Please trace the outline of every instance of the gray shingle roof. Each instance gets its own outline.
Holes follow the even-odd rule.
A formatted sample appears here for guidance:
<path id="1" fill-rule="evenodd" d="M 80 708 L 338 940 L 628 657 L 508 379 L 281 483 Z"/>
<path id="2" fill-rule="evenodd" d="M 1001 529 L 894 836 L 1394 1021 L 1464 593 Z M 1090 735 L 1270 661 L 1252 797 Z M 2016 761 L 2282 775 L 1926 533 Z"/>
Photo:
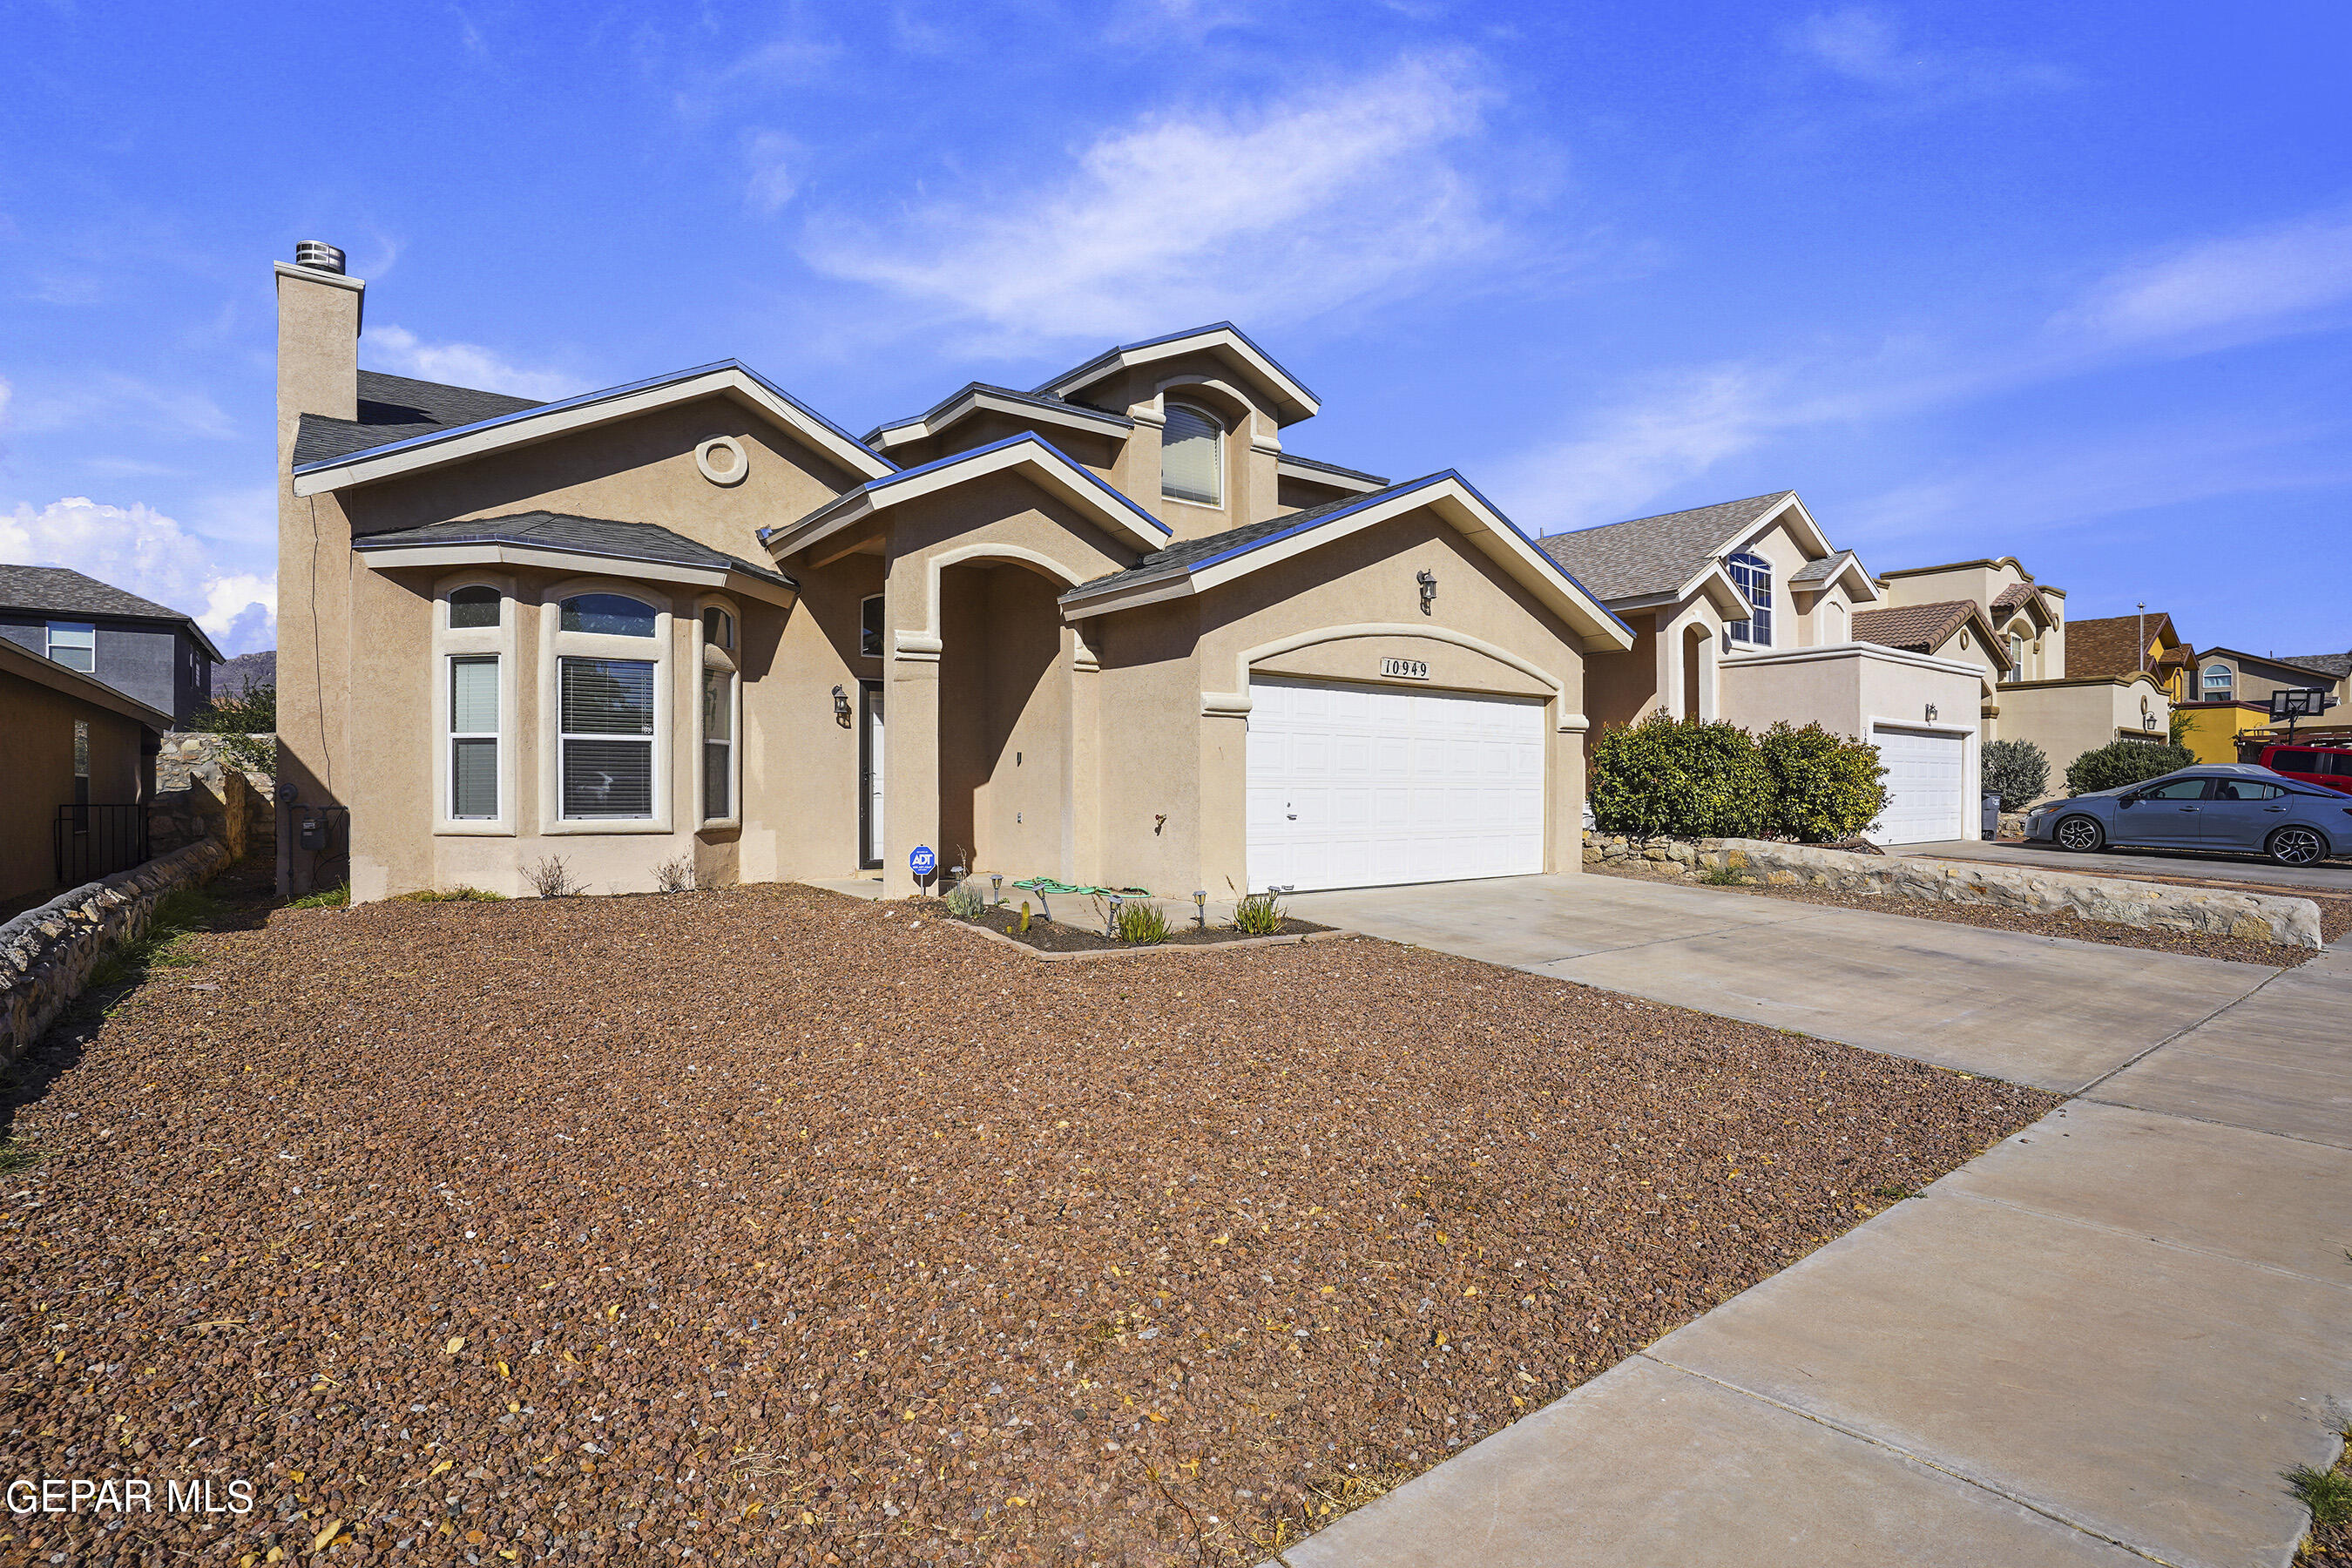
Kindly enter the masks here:
<path id="1" fill-rule="evenodd" d="M 362 370 L 358 374 L 358 420 L 347 421 L 305 414 L 299 421 L 292 460 L 295 466 L 333 458 L 363 449 L 504 416 L 541 405 L 533 400 Z"/>
<path id="2" fill-rule="evenodd" d="M 1281 455 L 1281 462 L 1386 486 L 1390 483 L 1386 477 L 1372 474 L 1325 461 L 1307 458 L 1294 453 L 1286 452 Z"/>
<path id="3" fill-rule="evenodd" d="M 2302 656 L 2280 656 L 2281 662 L 2302 667 L 2340 679 L 2352 671 L 2352 653 Z"/>
<path id="4" fill-rule="evenodd" d="M 215 663 L 224 658 L 191 616 L 68 568 L 25 565 L 0 565 L 0 609 L 67 616 L 105 616 L 168 621 L 183 626 Z"/>
<path id="5" fill-rule="evenodd" d="M 1855 560 L 1854 552 L 1849 550 L 1842 550 L 1808 564 L 1791 575 L 1789 580 L 1791 584 L 1805 584 L 1832 581 L 1843 571 L 1846 563 Z"/>
<path id="6" fill-rule="evenodd" d="M 1685 510 L 1539 538 L 1536 544 L 1606 603 L 1675 591 L 1695 575 L 1743 531 L 1795 493 L 1783 491 Z"/>
<path id="7" fill-rule="evenodd" d="M 798 586 L 771 567 L 757 565 L 653 524 L 594 519 L 537 510 L 500 517 L 439 522 L 354 537 L 352 548 L 362 551 L 425 544 L 502 543 L 559 550 L 614 559 L 694 566 L 712 570 L 730 570 L 787 586 Z"/>
<path id="8" fill-rule="evenodd" d="M 1236 550 L 1312 523 L 1330 514 L 1375 501 L 1384 496 L 1418 486 L 1425 481 L 1417 479 L 1386 487 L 1385 490 L 1342 499 L 1203 537 L 1179 542 L 1143 555 L 1135 566 L 1078 585 L 1072 593 L 1089 591 L 1113 583 L 1127 584 L 1181 574 L 1193 567 Z"/>

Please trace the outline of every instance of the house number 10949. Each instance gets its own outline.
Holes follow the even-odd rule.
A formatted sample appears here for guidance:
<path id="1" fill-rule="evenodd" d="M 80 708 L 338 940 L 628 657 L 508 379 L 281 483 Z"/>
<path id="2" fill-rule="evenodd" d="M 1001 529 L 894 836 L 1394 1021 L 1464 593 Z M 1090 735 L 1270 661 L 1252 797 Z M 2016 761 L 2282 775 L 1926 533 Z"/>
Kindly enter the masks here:
<path id="1" fill-rule="evenodd" d="M 1428 667 L 1426 661 L 1394 658 L 1384 658 L 1381 662 L 1381 675 L 1384 678 L 1394 679 L 1428 679 Z"/>

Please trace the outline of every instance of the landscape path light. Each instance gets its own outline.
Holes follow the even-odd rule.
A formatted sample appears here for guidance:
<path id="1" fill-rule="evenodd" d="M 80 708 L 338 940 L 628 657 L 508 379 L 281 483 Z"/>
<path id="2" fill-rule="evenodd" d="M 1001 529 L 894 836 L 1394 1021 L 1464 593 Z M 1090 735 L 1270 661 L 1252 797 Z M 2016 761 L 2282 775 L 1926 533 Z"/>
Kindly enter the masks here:
<path id="1" fill-rule="evenodd" d="M 1196 928 L 1205 930 L 1205 905 L 1206 894 L 1205 890 L 1195 890 L 1192 895 L 1196 907 Z"/>

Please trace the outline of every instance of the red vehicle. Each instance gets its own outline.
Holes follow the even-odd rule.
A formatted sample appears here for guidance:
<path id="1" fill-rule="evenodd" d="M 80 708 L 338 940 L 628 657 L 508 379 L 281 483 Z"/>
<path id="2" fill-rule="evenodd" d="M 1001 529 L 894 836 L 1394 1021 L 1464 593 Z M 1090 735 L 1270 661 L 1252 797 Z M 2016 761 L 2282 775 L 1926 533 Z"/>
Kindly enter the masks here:
<path id="1" fill-rule="evenodd" d="M 2305 783 L 2352 795 L 2352 746 L 2329 743 L 2274 742 L 2252 750 L 2242 760 Z"/>

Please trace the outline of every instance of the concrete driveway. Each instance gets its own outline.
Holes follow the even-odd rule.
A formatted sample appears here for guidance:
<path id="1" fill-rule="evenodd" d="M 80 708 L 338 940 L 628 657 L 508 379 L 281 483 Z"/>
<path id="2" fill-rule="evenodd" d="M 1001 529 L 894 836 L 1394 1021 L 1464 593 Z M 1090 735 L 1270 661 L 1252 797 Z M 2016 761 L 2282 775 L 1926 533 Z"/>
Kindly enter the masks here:
<path id="1" fill-rule="evenodd" d="M 1843 1565 L 2285 1568 L 2306 1516 L 2280 1481 L 2290 1466 L 2332 1464 L 2352 1393 L 2352 952 L 2339 949 L 2285 971 L 1596 876 L 1298 897 L 1300 913 L 1500 963 L 2078 1093 L 2041 1122 L 1584 1384 L 1283 1553 L 1286 1568 L 1559 1568 L 1580 1564 L 1805 1568 Z"/>
<path id="2" fill-rule="evenodd" d="M 1399 941 L 2063 1092 L 2076 1092 L 2246 995 L 2275 972 L 2264 967 L 1798 902 L 1706 888 L 1577 874 L 1294 896 L 1286 901 L 1298 916 Z"/>
<path id="3" fill-rule="evenodd" d="M 2352 862 L 2340 858 L 2306 868 L 2279 866 L 2260 856 L 2146 849 L 2108 850 L 2091 854 L 2074 854 L 2044 845 L 1959 840 L 1903 846 L 1888 853 L 1917 858 L 1958 859 L 2029 866 L 2042 869 L 2092 871 L 2126 876 L 2179 878 L 2352 895 Z M 2347 806 L 2352 808 L 2352 795 L 2346 796 Z"/>

